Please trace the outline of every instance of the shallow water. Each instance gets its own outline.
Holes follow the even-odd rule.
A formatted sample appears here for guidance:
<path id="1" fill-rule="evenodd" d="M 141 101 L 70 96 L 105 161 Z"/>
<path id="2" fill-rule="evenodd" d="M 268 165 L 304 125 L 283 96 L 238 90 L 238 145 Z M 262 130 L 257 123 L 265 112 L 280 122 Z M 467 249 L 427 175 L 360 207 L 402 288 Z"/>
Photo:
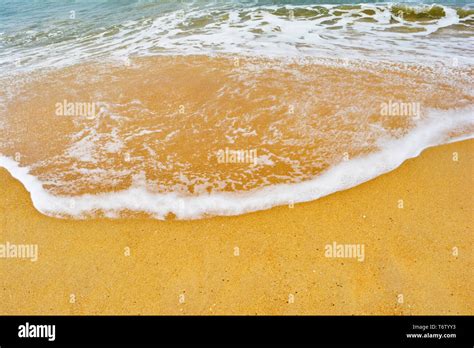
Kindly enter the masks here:
<path id="1" fill-rule="evenodd" d="M 30 190 L 35 207 L 45 214 L 71 217 L 148 215 L 157 218 L 197 218 L 209 215 L 231 215 L 314 199 L 354 186 L 395 168 L 406 159 L 417 155 L 426 147 L 471 137 L 474 131 L 472 38 L 474 12 L 467 6 L 412 4 L 326 4 L 231 2 L 128 2 L 120 5 L 103 2 L 28 4 L 2 1 L 0 39 L 0 165 L 7 168 Z"/>

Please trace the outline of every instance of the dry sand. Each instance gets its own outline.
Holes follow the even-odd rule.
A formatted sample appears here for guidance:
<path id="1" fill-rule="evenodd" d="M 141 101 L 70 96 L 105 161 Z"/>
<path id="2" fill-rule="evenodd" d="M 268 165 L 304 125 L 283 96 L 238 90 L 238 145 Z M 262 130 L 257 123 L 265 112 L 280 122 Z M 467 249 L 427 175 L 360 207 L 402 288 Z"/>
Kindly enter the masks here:
<path id="1" fill-rule="evenodd" d="M 470 314 L 474 314 L 473 210 L 474 206 L 474 140 L 429 149 L 417 158 L 410 160 L 394 171 L 352 189 L 334 194 L 313 202 L 281 207 L 235 217 L 222 217 L 193 221 L 159 221 L 147 219 L 74 221 L 45 217 L 35 210 L 25 189 L 4 170 L 0 170 L 0 243 L 39 244 L 39 258 L 37 262 L 21 259 L 0 259 L 0 314 Z M 325 245 L 333 242 L 365 245 L 365 261 L 324 257 Z M 458 161 L 453 161 L 453 152 L 458 154 Z M 399 200 L 403 200 L 403 209 L 398 208 Z M 457 247 L 458 256 L 452 254 Z"/>

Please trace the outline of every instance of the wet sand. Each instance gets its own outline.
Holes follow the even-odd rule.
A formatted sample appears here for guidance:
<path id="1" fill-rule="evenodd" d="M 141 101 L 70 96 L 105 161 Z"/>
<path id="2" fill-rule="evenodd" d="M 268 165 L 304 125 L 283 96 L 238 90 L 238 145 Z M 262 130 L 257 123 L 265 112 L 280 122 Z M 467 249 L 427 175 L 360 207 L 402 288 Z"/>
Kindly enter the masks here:
<path id="1" fill-rule="evenodd" d="M 4 113 L 0 109 L 0 118 L 5 119 L 5 128 L 0 127 L 0 152 L 33 169 L 32 174 L 44 183 L 43 188 L 50 194 L 71 196 L 116 192 L 136 186 L 146 179 L 147 190 L 156 193 L 177 193 L 185 196 L 224 192 L 248 191 L 276 184 L 290 184 L 310 179 L 344 161 L 380 151 L 381 139 L 399 139 L 413 131 L 415 127 L 432 127 L 421 122 L 431 117 L 429 110 L 446 113 L 457 123 L 461 117 L 459 111 L 474 105 L 470 70 L 458 70 L 443 74 L 426 67 L 408 68 L 387 64 L 369 66 L 362 62 L 344 67 L 333 61 L 296 62 L 283 60 L 220 56 L 162 56 L 135 59 L 130 67 L 120 64 L 79 64 L 68 68 L 37 72 L 14 80 L 0 81 L 16 92 L 14 96 L 7 96 Z M 220 162 L 218 154 L 226 149 L 256 153 L 258 166 L 253 160 L 242 163 Z M 79 113 L 65 114 L 66 108 L 59 105 L 84 105 L 82 111 L 96 106 L 92 117 Z M 406 110 L 395 109 L 387 114 L 381 106 L 389 103 L 409 105 Z M 453 137 L 474 132 L 470 124 L 451 131 Z M 447 122 L 441 117 L 437 117 L 438 125 Z"/>
<path id="2" fill-rule="evenodd" d="M 4 170 L 0 170 L 0 243 L 39 244 L 38 262 L 13 258 L 0 259 L 0 314 L 333 314 L 473 314 L 474 262 L 472 251 L 474 236 L 472 232 L 474 200 L 474 141 L 470 140 L 429 149 L 392 172 L 351 189 L 308 203 L 286 206 L 234 217 L 221 217 L 192 221 L 159 221 L 150 219 L 88 220 L 63 220 L 44 216 L 35 210 L 24 187 Z M 365 259 L 361 262 L 354 258 L 325 258 L 325 245 L 333 243 L 364 244 Z M 453 153 L 457 153 L 458 161 L 453 161 Z"/>

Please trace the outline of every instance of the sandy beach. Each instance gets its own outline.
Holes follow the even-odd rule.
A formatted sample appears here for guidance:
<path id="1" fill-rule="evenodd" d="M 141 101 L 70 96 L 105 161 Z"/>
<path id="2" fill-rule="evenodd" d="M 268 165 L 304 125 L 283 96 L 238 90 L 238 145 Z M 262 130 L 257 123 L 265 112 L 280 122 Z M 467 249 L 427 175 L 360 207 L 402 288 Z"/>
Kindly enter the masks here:
<path id="1" fill-rule="evenodd" d="M 472 246 L 474 241 L 472 230 L 474 199 L 474 140 L 469 140 L 428 149 L 415 159 L 411 159 L 395 170 L 349 190 L 339 192 L 315 201 L 232 217 L 220 217 L 191 221 L 161 221 L 150 219 L 92 219 L 83 221 L 51 218 L 41 214 L 33 207 L 28 192 L 4 170 L 0 170 L 0 243 L 38 244 L 38 261 L 14 258 L 0 258 L 0 313 L 9 315 L 30 314 L 222 314 L 264 315 L 305 314 L 373 314 L 377 315 L 446 314 L 474 314 L 472 292 L 474 287 Z M 325 246 L 334 243 L 364 244 L 365 259 L 325 257 Z"/>

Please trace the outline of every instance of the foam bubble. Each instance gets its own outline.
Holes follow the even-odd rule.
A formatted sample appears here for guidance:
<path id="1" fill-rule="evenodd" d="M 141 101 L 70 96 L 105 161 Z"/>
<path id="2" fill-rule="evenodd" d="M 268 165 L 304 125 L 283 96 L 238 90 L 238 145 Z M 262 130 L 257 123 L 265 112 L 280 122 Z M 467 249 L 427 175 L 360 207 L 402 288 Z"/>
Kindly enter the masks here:
<path id="1" fill-rule="evenodd" d="M 155 13 L 151 15 L 138 8 L 132 10 L 133 20 L 126 18 L 120 23 L 108 23 L 110 12 L 95 14 L 103 17 L 104 24 L 91 30 L 92 23 L 78 21 L 78 26 L 84 26 L 84 36 L 79 32 L 61 39 L 53 38 L 47 39 L 49 32 L 55 33 L 65 28 L 52 26 L 35 35 L 22 33 L 4 33 L 0 38 L 0 43 L 5 45 L 0 54 L 0 64 L 3 74 L 40 68 L 61 67 L 92 60 L 112 59 L 131 65 L 129 57 L 165 54 L 230 54 L 261 55 L 269 57 L 307 56 L 320 57 L 384 60 L 429 64 L 448 61 L 454 56 L 458 58 L 460 65 L 474 64 L 472 54 L 473 44 L 471 38 L 473 13 L 470 7 L 465 10 L 444 5 L 411 4 L 402 6 L 390 3 L 364 4 L 351 6 L 329 5 L 244 6 L 235 2 L 231 7 L 208 6 Z M 37 41 L 37 36 L 47 41 Z"/>
<path id="2" fill-rule="evenodd" d="M 448 138 L 448 132 L 474 124 L 474 108 L 447 111 L 431 110 L 428 118 L 402 138 L 396 139 L 386 139 L 382 141 L 380 151 L 364 157 L 354 158 L 333 167 L 311 180 L 293 184 L 282 184 L 265 187 L 261 189 L 240 193 L 217 193 L 195 196 L 185 196 L 175 193 L 158 194 L 147 191 L 139 180 L 129 189 L 113 193 L 69 197 L 53 195 L 44 190 L 40 181 L 29 173 L 29 168 L 20 166 L 14 160 L 0 155 L 0 166 L 8 170 L 12 176 L 20 181 L 31 195 L 34 207 L 44 214 L 52 216 L 82 218 L 101 212 L 106 216 L 112 218 L 121 217 L 120 213 L 126 211 L 144 212 L 158 219 L 165 219 L 169 214 L 173 214 L 179 219 L 196 219 L 208 216 L 223 215 L 236 215 L 270 208 L 280 205 L 314 200 L 332 193 L 353 187 L 395 169 L 408 159 L 417 156 L 426 148 L 453 141 L 473 138 L 474 134 L 467 134 L 457 138 Z"/>

